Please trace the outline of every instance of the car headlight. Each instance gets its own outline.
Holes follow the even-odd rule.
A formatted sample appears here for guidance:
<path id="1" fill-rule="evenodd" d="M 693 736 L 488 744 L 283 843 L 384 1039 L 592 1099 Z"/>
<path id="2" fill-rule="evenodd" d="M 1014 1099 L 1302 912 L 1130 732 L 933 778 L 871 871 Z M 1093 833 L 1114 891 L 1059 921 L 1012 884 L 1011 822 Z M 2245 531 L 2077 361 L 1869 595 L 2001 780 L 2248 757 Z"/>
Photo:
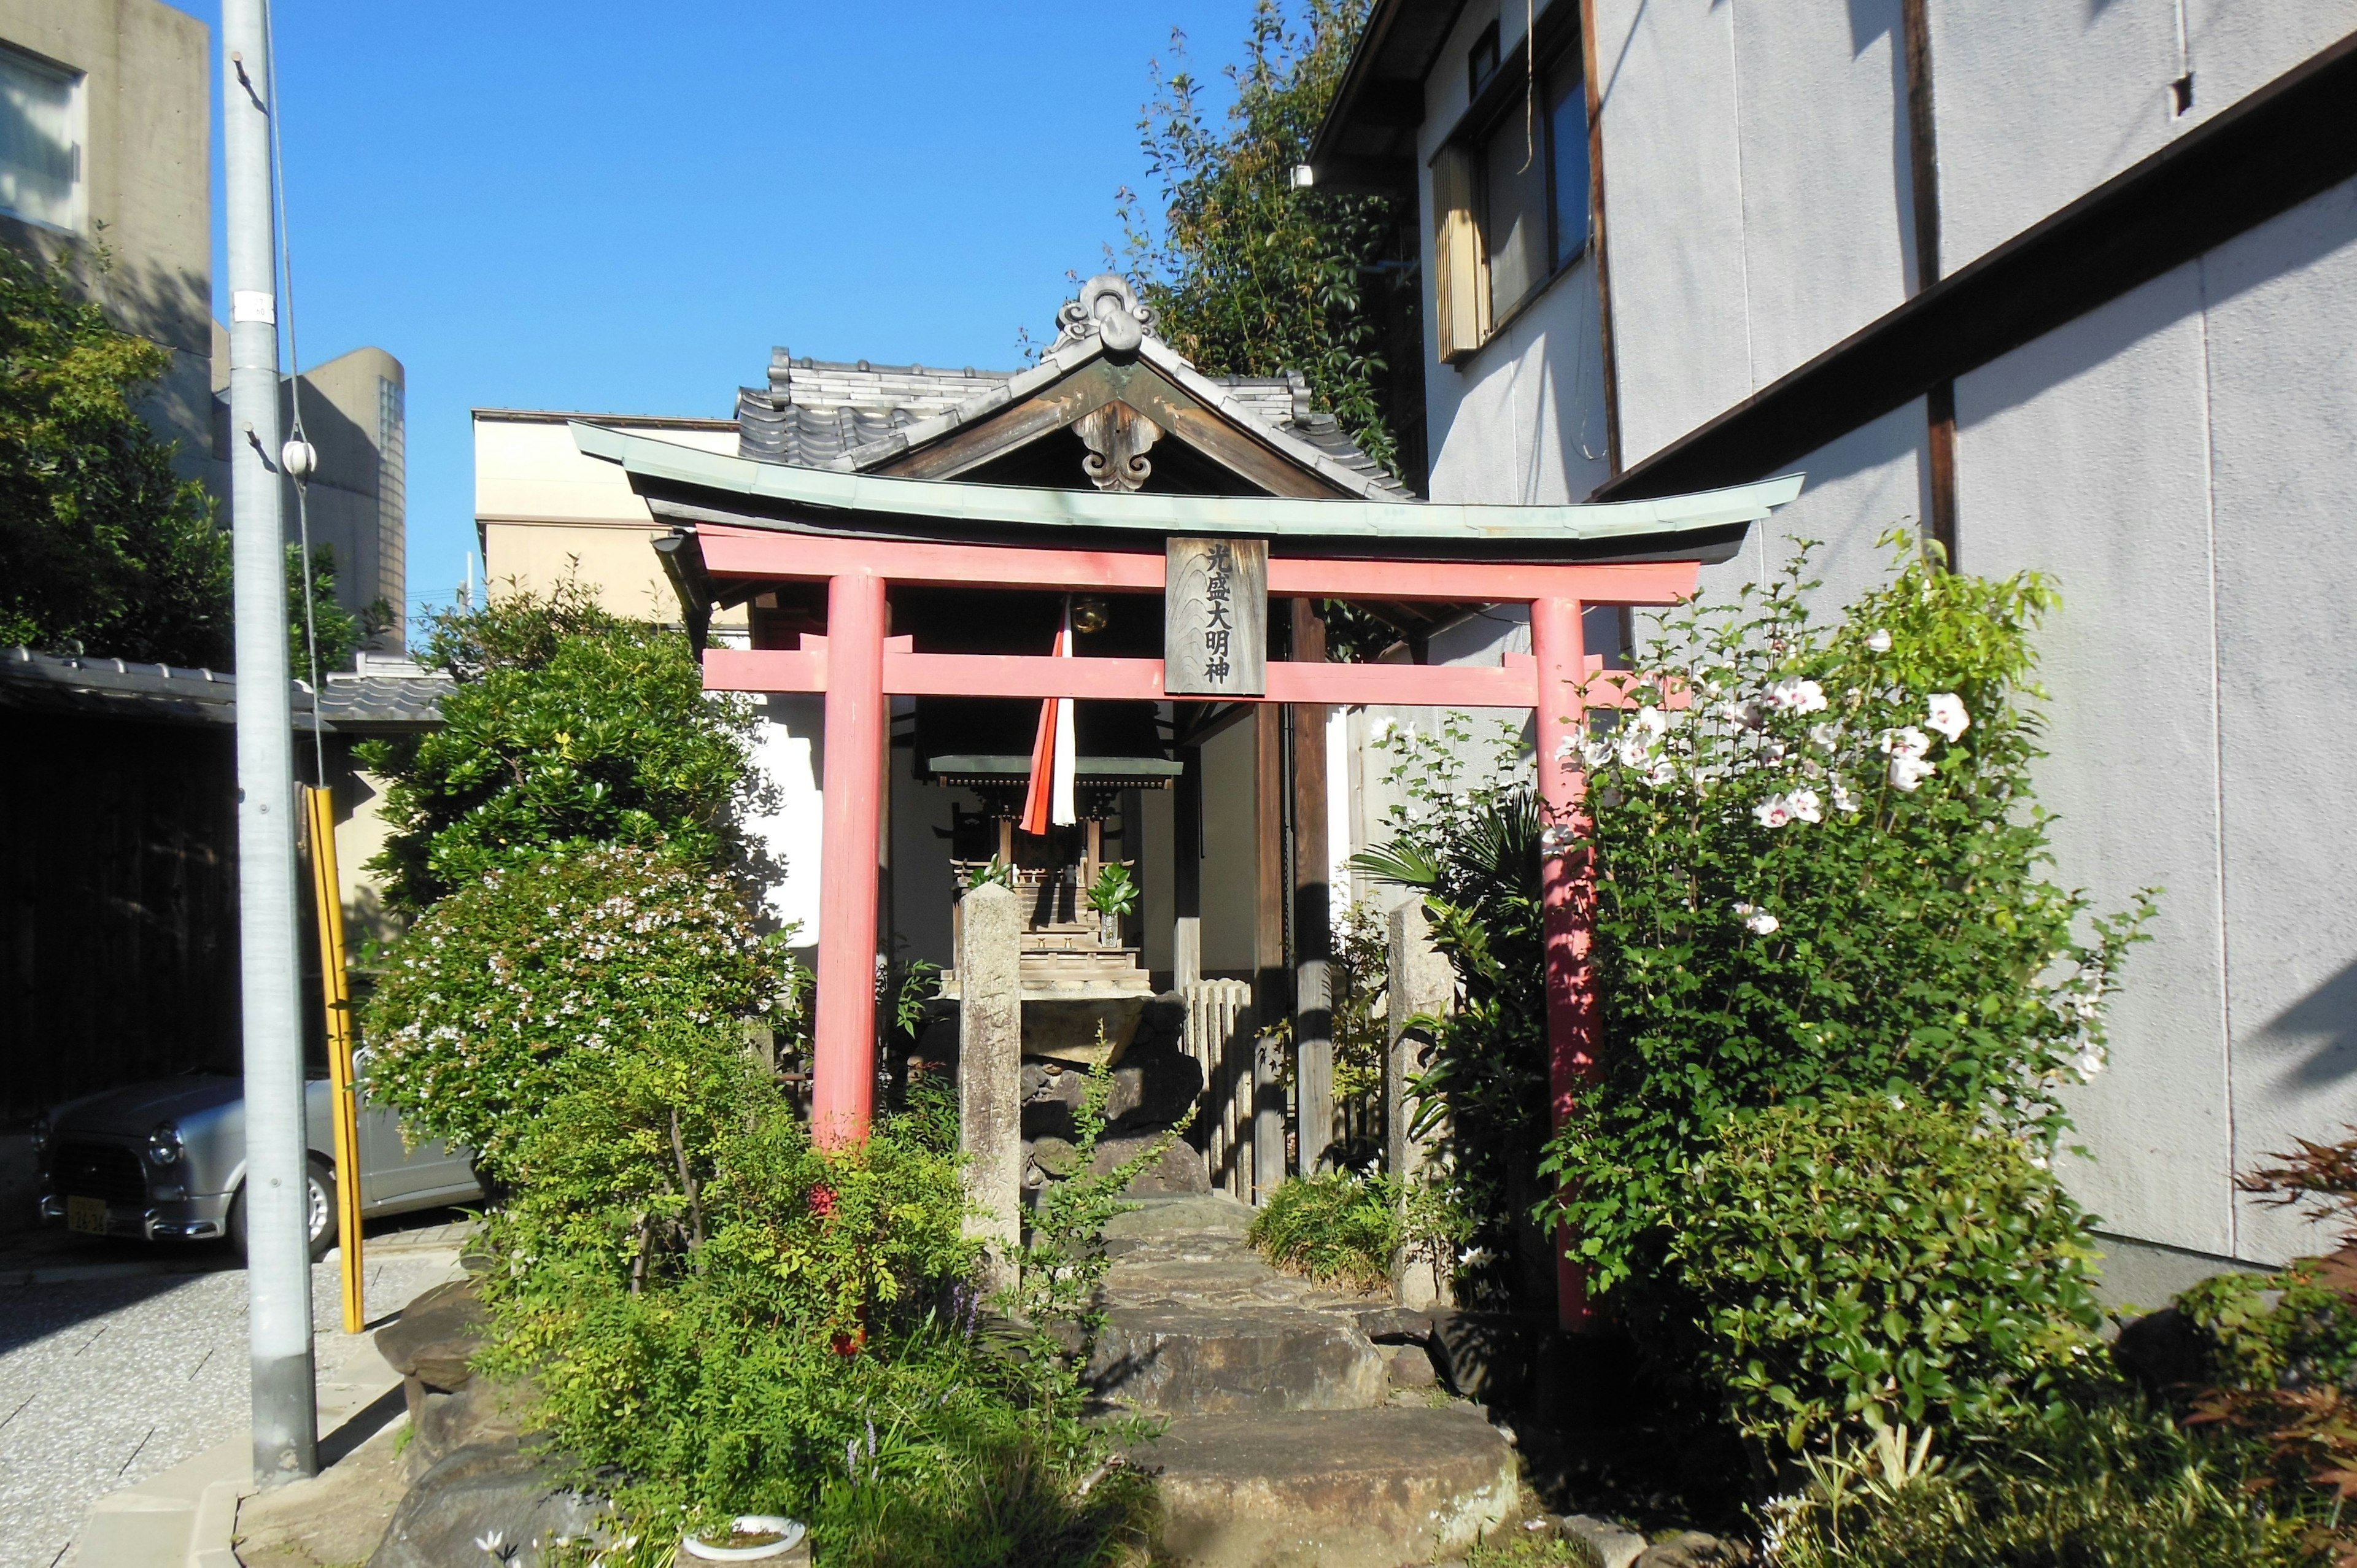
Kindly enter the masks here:
<path id="1" fill-rule="evenodd" d="M 175 1123 L 167 1121 L 158 1124 L 151 1133 L 147 1146 L 147 1155 L 150 1161 L 157 1166 L 168 1166 L 178 1164 L 185 1155 L 185 1147 L 180 1132 Z"/>

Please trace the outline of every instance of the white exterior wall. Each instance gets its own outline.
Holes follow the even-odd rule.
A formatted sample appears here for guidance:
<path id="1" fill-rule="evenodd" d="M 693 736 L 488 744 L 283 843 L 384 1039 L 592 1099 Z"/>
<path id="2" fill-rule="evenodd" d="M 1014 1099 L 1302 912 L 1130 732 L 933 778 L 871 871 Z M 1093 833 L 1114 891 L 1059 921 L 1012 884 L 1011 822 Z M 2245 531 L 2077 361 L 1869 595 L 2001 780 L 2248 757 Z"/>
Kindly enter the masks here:
<path id="1" fill-rule="evenodd" d="M 1902 302 L 1913 285 L 1912 180 L 1907 138 L 1900 0 L 1849 0 L 1845 5 L 1771 4 L 1737 0 L 1722 8 L 1732 16 L 1734 98 L 1736 102 L 1751 389 L 1766 385 Z"/>
<path id="2" fill-rule="evenodd" d="M 2053 695 L 2040 800 L 2053 813 L 2058 880 L 2087 887 L 2100 908 L 2122 908 L 2139 886 L 2165 887 L 2151 941 L 2134 950 L 2111 1011 L 2112 1067 L 2072 1102 L 2094 1163 L 2070 1170 L 2073 1189 L 2115 1231 L 2209 1254 L 2233 1255 L 2219 931 L 2215 719 L 2209 644 L 2211 626 L 2197 279 L 2188 266 L 1958 381 L 1960 543 L 1981 574 L 2035 567 L 2056 579 L 2064 606 L 2037 635 L 2043 681 Z"/>
<path id="3" fill-rule="evenodd" d="M 1790 564 L 1803 541 L 1814 542 L 1809 575 L 1824 585 L 1811 596 L 1812 608 L 1826 616 L 1889 579 L 1893 557 L 1876 542 L 1893 528 L 1919 526 L 1927 506 L 1926 414 L 1921 399 L 1854 430 L 1789 467 L 1808 476 L 1802 496 L 1766 521 L 1751 527 L 1740 553 L 1725 563 L 1702 568 L 1701 589 L 1709 600 L 1726 600 L 1746 583 L 1763 587 Z M 1645 625 L 1645 612 L 1639 612 L 1639 630 Z"/>
<path id="4" fill-rule="evenodd" d="M 1608 252 L 1623 463 L 1634 464 L 1753 391 L 1731 5 L 1654 4 L 1650 0 L 1596 0 L 1595 16 Z"/>
<path id="5" fill-rule="evenodd" d="M 2164 887 L 2150 941 L 2132 950 L 2112 1017 L 2113 1066 L 2072 1101 L 2093 1160 L 2067 1177 L 2113 1233 L 2208 1256 L 2272 1262 L 2326 1243 L 2320 1229 L 2234 1193 L 2232 1176 L 2300 1137 L 2327 1138 L 2357 1119 L 2357 837 L 2341 800 L 2357 768 L 2357 664 L 2347 628 L 2357 584 L 2347 524 L 2357 506 L 2357 187 L 2342 187 L 1957 381 L 1959 557 L 1970 572 L 2048 572 L 2065 602 L 2038 636 L 2051 713 L 2040 789 L 2056 821 L 2057 878 L 2118 909 L 2143 886 Z M 1763 0 L 1596 0 L 1608 236 L 1623 460 L 1634 464 L 1901 302 L 1916 281 L 1897 4 L 1772 7 Z M 1951 273 L 2357 27 L 2357 0 L 2134 0 L 2043 7 L 1932 0 L 1943 265 Z M 1928 514 L 1925 406 L 1918 400 L 1803 458 L 1808 489 L 1703 583 L 1714 596 L 1773 574 L 1802 537 L 1824 541 L 1813 564 L 1828 610 L 1885 579 L 1876 536 Z M 1506 393 L 1548 350 L 1517 323 L 1462 373 L 1437 368 L 1428 403 L 1437 498 L 1530 500 L 1533 463 L 1570 445 L 1528 434 L 1536 405 Z M 1494 11 L 1470 5 L 1428 84 L 1426 156 L 1461 112 L 1464 45 Z M 1363 747 L 1372 724 L 1435 714 L 1370 709 L 1347 720 L 1359 770 L 1352 833 L 1379 840 L 1386 794 Z M 1435 639 L 1434 661 L 1495 657 L 1519 629 L 1478 623 Z M 1526 325 L 1560 334 L 1586 303 L 1548 298 Z M 2176 116 L 2169 84 L 2190 69 L 2194 107 Z"/>
<path id="6" fill-rule="evenodd" d="M 2327 1138 L 2357 1114 L 2357 847 L 2341 798 L 2357 757 L 2357 661 L 2350 658 L 2347 607 L 2357 589 L 2344 523 L 2357 504 L 2357 186 L 2343 186 L 1958 382 L 1960 508 L 1964 549 L 1984 573 L 2032 565 L 2058 578 L 2065 606 L 2040 639 L 2053 712 L 2040 797 L 2055 811 L 2060 878 L 2117 908 L 2140 886 L 2164 886 L 2152 941 L 2134 951 L 2113 1016 L 2114 1066 L 2073 1103 L 2096 1163 L 2072 1170 L 2072 1184 L 2116 1231 L 2198 1251 L 2271 1262 L 2325 1243 L 2321 1229 L 2234 1194 L 2231 1176 L 2302 1137 Z"/>
<path id="7" fill-rule="evenodd" d="M 1584 499 L 1610 474 L 1600 322 L 1592 260 L 1584 257 L 1553 282 L 1473 358 L 1457 367 L 1440 363 L 1429 310 L 1426 314 L 1426 392 L 1431 499 L 1447 501 L 1540 504 Z M 1480 0 L 1466 5 L 1426 86 L 1425 120 L 1419 150 L 1424 211 L 1430 212 L 1430 159 L 1468 108 L 1467 55 L 1474 38 L 1493 20 L 1500 24 L 1501 56 L 1511 56 L 1524 35 L 1524 10 Z M 1434 277 L 1434 239 L 1428 220 L 1421 225 L 1425 277 Z"/>
<path id="8" fill-rule="evenodd" d="M 2146 0 L 2044 5 L 1934 0 L 1929 10 L 1941 178 L 1943 263 L 1951 273 L 2261 87 L 2357 27 L 2357 0 Z M 2195 80 L 2192 108 L 2178 116 L 2170 84 L 2189 70 Z"/>
<path id="9" fill-rule="evenodd" d="M 2349 631 L 2357 586 L 2349 528 L 2357 508 L 2357 183 L 2320 196 L 2202 259 L 2212 448 L 2209 478 L 2218 549 L 2216 588 L 2230 1039 L 2234 1141 L 2240 1166 L 2308 1138 L 2329 1139 L 2357 1114 L 2357 843 L 2346 799 L 2357 768 L 2357 652 Z M 2238 1196 L 2237 1251 L 2270 1259 L 2319 1247 L 2322 1230 Z"/>

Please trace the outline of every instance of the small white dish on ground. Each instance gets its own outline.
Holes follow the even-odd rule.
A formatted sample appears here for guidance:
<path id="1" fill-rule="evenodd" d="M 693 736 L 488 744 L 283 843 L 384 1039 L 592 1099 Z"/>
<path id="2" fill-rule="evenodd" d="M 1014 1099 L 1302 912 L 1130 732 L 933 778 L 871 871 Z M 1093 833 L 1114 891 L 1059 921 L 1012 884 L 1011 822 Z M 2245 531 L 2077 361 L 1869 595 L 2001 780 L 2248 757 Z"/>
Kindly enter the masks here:
<path id="1" fill-rule="evenodd" d="M 690 1534 L 683 1538 L 682 1550 L 687 1556 L 705 1562 L 734 1563 L 757 1563 L 784 1558 L 802 1544 L 807 1530 L 805 1524 L 782 1516 L 739 1516 L 730 1521 L 730 1534 L 737 1538 L 763 1537 L 743 1544 L 732 1545 Z"/>

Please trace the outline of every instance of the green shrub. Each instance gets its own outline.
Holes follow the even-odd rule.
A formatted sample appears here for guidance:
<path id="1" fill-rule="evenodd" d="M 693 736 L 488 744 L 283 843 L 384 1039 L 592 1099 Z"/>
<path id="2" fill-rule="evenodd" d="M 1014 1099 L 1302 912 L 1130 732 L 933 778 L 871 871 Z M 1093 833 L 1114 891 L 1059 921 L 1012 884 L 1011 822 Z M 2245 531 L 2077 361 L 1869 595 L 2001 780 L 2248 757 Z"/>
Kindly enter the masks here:
<path id="1" fill-rule="evenodd" d="M 1790 1100 L 1847 1093 L 1899 1093 L 1914 1104 L 1954 1107 L 2050 1157 L 2064 1127 L 2057 1091 L 2104 1065 L 2103 1006 L 2150 901 L 2126 915 L 2094 918 L 2087 897 L 2047 880 L 2047 826 L 2030 787 L 2039 723 L 2029 632 L 2056 596 L 2034 574 L 1997 581 L 1952 573 L 1920 558 L 1828 625 L 1809 618 L 1803 564 L 1721 609 L 1690 607 L 1665 618 L 1659 657 L 1631 678 L 1641 708 L 1588 744 L 1597 886 L 1595 983 L 1603 1018 L 1602 1074 L 1551 1146 L 1548 1166 L 1566 1183 L 1559 1207 L 1600 1290 L 1653 1272 L 1673 1231 L 1692 1164 L 1730 1114 Z"/>
<path id="2" fill-rule="evenodd" d="M 1377 746 L 1395 755 L 1390 780 L 1405 799 L 1390 811 L 1390 842 L 1353 859 L 1360 870 L 1422 892 L 1436 949 L 1451 962 L 1458 982 L 1454 1006 L 1445 1016 L 1418 1018 L 1410 1026 L 1424 1044 L 1408 1090 L 1415 1102 L 1413 1127 L 1430 1153 L 1418 1182 L 1422 1201 L 1457 1242 L 1448 1271 L 1459 1304 L 1492 1309 L 1544 1310 L 1552 1306 L 1555 1275 L 1554 1242 L 1533 1215 L 1552 1189 L 1541 1168 L 1551 1124 L 1539 853 L 1543 824 L 1514 730 L 1502 727 L 1483 733 L 1462 714 L 1450 713 L 1436 734 L 1402 726 L 1378 737 Z"/>
<path id="3" fill-rule="evenodd" d="M 1943 1437 L 1944 1450 L 1911 1477 L 1876 1475 L 1880 1467 L 1846 1451 L 1814 1466 L 1810 1487 L 1773 1510 L 1769 1562 L 1780 1568 L 2321 1568 L 2331 1560 L 2312 1523 L 2274 1511 L 2245 1490 L 2252 1473 L 2244 1449 L 2184 1433 L 2162 1412 L 2123 1395 L 1996 1420 L 1968 1422 Z"/>
<path id="4" fill-rule="evenodd" d="M 1855 1096 L 1739 1113 L 1720 1125 L 1717 1143 L 1694 1164 L 1667 1252 L 1694 1338 L 1687 1353 L 1745 1434 L 1797 1448 L 1844 1425 L 1945 1424 L 1954 1412 L 1998 1401 L 2045 1402 L 2091 1361 L 2102 1316 L 2085 1273 L 2093 1251 L 2079 1208 L 2019 1144 L 1955 1112 L 1882 1096 Z"/>
<path id="5" fill-rule="evenodd" d="M 515 1194 L 488 1231 L 498 1267 L 487 1282 L 498 1337 L 486 1366 L 532 1377 L 552 1440 L 650 1541 L 683 1525 L 746 1512 L 782 1512 L 809 1521 L 823 1560 L 854 1564 L 1112 1563 L 1142 1553 L 1152 1533 L 1152 1482 L 1111 1460 L 1121 1434 L 1082 1420 L 1085 1391 L 1049 1340 L 988 1316 L 976 1282 L 980 1245 L 963 1233 L 967 1208 L 951 1107 L 920 1083 L 911 1111 L 880 1119 L 865 1143 L 821 1151 L 776 1084 L 725 1030 L 673 1028 L 555 1099 L 518 1140 Z"/>
<path id="6" fill-rule="evenodd" d="M 1386 1285 L 1405 1236 L 1399 1184 L 1383 1176 L 1367 1176 L 1346 1171 L 1288 1178 L 1279 1184 L 1249 1224 L 1248 1240 L 1272 1265 L 1329 1285 L 1367 1291 Z"/>
<path id="7" fill-rule="evenodd" d="M 737 896 L 726 881 L 641 849 L 608 846 L 556 854 L 493 873 L 436 905 L 398 941 L 364 1013 L 371 1096 L 400 1111 L 415 1132 L 471 1145 L 488 1170 L 501 1175 L 525 1126 L 562 1092 L 628 1057 L 659 1026 L 718 1025 L 758 1016 L 777 1019 L 792 1003 L 795 988 L 780 948 L 754 937 Z"/>
<path id="8" fill-rule="evenodd" d="M 706 696 L 695 652 L 679 635 L 621 620 L 602 611 L 578 582 L 566 581 L 546 596 L 513 592 L 479 611 L 443 618 L 427 641 L 428 659 L 459 678 L 441 702 L 442 726 L 425 736 L 368 741 L 358 752 L 365 766 L 390 781 L 383 809 L 392 832 L 369 868 L 383 876 L 388 904 L 413 913 L 494 870 L 562 848 L 594 843 L 632 843 L 715 869 L 734 865 L 749 854 L 741 822 L 758 784 L 748 752 L 750 712 L 740 701 Z"/>

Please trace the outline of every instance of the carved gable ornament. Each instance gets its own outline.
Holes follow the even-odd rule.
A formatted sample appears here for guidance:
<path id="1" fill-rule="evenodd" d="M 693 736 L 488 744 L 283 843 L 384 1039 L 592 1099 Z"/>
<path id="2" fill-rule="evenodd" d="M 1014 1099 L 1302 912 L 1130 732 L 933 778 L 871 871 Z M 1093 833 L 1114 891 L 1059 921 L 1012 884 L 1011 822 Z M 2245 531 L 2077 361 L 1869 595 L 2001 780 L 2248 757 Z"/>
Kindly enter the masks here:
<path id="1" fill-rule="evenodd" d="M 1092 277 L 1082 286 L 1077 298 L 1068 302 L 1058 311 L 1059 335 L 1050 351 L 1093 338 L 1100 339 L 1107 356 L 1121 363 L 1135 357 L 1154 325 L 1153 309 L 1139 303 L 1128 280 L 1107 273 Z"/>
<path id="2" fill-rule="evenodd" d="M 1122 402 L 1112 402 L 1092 410 L 1074 421 L 1072 427 L 1089 451 L 1082 460 L 1084 473 L 1098 489 L 1117 492 L 1135 492 L 1151 474 L 1151 466 L 1146 455 L 1164 433 L 1158 424 Z"/>

